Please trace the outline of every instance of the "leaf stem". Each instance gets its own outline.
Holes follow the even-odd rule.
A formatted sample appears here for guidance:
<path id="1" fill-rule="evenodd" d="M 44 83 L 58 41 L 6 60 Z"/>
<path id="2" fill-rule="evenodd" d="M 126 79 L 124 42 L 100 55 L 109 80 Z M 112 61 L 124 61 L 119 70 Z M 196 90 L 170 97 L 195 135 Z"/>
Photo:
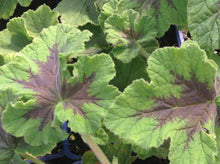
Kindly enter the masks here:
<path id="1" fill-rule="evenodd" d="M 26 153 L 21 155 L 22 157 L 31 161 L 36 164 L 45 164 L 45 163 L 38 159 L 36 158 L 38 157 L 33 156 L 33 155 L 27 152 Z"/>
<path id="2" fill-rule="evenodd" d="M 81 135 L 86 143 L 88 144 L 91 149 L 98 159 L 102 164 L 111 164 L 110 162 L 99 146 L 98 146 L 91 136 L 86 134 L 81 134 Z"/>

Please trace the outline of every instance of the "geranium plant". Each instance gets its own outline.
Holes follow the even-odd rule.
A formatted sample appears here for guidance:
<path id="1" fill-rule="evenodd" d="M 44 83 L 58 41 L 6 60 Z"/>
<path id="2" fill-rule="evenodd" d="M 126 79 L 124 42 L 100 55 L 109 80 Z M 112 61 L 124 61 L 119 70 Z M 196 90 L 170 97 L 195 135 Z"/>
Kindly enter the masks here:
<path id="1" fill-rule="evenodd" d="M 137 157 L 143 159 L 153 155 L 163 158 L 168 158 L 173 164 L 201 164 L 220 163 L 220 131 L 218 115 L 218 106 L 220 106 L 220 74 L 219 70 L 220 62 L 219 52 L 220 46 L 220 0 L 215 0 L 108 0 L 62 0 L 54 10 L 45 5 L 40 6 L 36 11 L 30 10 L 24 13 L 21 17 L 13 18 L 8 23 L 7 28 L 0 32 L 0 57 L 1 61 L 0 74 L 0 163 L 27 163 L 27 159 L 31 160 L 36 163 L 44 163 L 36 157 L 48 154 L 57 144 L 69 136 L 60 126 L 68 120 L 68 127 L 74 132 L 80 134 L 83 139 L 90 147 L 93 152 L 85 152 L 81 162 L 91 164 L 99 161 L 103 164 L 117 163 L 122 164 L 132 163 Z M 182 30 L 191 34 L 191 40 L 183 43 L 181 47 L 161 47 L 157 39 L 162 37 L 172 24 L 176 25 Z M 5 18 L 10 16 L 17 1 L 3 1 L 4 10 L 0 10 L 0 17 Z M 31 1 L 21 1 L 17 3 L 28 5 Z"/>

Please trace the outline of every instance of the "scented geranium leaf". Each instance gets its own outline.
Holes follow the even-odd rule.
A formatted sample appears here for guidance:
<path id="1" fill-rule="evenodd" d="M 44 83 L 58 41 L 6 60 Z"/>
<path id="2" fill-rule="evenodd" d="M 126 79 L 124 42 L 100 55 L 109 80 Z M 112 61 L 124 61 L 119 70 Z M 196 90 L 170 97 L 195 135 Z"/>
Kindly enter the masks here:
<path id="1" fill-rule="evenodd" d="M 18 139 L 14 137 L 7 133 L 6 132 L 2 127 L 2 122 L 0 117 L 0 152 L 1 154 L 0 159 L 0 163 L 3 164 L 14 164 L 16 163 L 21 164 L 25 163 L 14 151 L 14 150 L 16 147 Z M 0 115 L 1 117 L 1 113 Z"/>
<path id="2" fill-rule="evenodd" d="M 30 10 L 24 13 L 21 17 L 17 18 L 11 19 L 7 25 L 7 29 L 1 32 L 0 33 L 0 54 L 5 55 L 4 57 L 7 57 L 6 54 L 13 53 L 17 52 L 24 48 L 27 45 L 31 43 L 33 38 L 39 35 L 39 34 L 42 30 L 43 29 L 58 24 L 58 13 L 53 11 L 51 11 L 49 7 L 45 5 L 41 5 L 36 11 Z"/>
<path id="3" fill-rule="evenodd" d="M 220 129 L 219 125 L 216 125 L 215 128 L 216 139 L 218 150 L 218 154 L 217 154 L 215 163 L 218 164 L 220 163 L 220 150 L 219 152 L 220 148 Z"/>
<path id="4" fill-rule="evenodd" d="M 31 42 L 32 41 L 28 39 L 30 38 L 26 38 L 26 36 L 24 34 L 20 33 L 14 34 L 16 33 L 12 34 L 8 29 L 6 29 L 0 32 L 0 54 L 3 55 L 16 52 L 20 51 L 25 46 Z M 24 40 L 20 39 L 23 38 Z"/>
<path id="5" fill-rule="evenodd" d="M 187 0 L 181 0 L 183 1 L 175 0 L 135 0 L 140 6 L 139 5 L 139 9 L 138 9 L 142 16 L 146 16 L 144 15 L 150 16 L 156 21 L 158 33 L 158 37 L 160 37 L 165 33 L 163 32 L 167 31 L 171 24 L 175 24 L 181 26 L 186 26 L 187 22 L 187 10 L 186 12 L 187 4 Z M 129 0 L 127 1 L 131 1 L 133 0 Z"/>
<path id="6" fill-rule="evenodd" d="M 120 137 L 129 141 L 140 147 L 147 149 L 152 147 L 156 148 L 163 144 L 164 140 L 170 138 L 169 160 L 173 163 L 201 163 L 205 164 L 212 163 L 217 152 L 216 143 L 214 139 L 214 122 L 216 114 L 216 106 L 214 101 L 216 93 L 214 83 L 215 75 L 217 68 L 215 63 L 207 58 L 205 52 L 199 48 L 196 43 L 187 41 L 179 48 L 169 47 L 157 50 L 152 54 L 148 60 L 148 72 L 151 82 L 149 83 L 142 79 L 134 81 L 131 85 L 126 88 L 123 94 L 117 97 L 106 116 L 105 123 L 106 127 Z"/>
<path id="7" fill-rule="evenodd" d="M 186 26 L 187 22 L 187 10 L 186 12 L 187 4 L 187 0 L 180 1 L 176 0 L 123 0 L 119 1 L 113 0 L 104 5 L 103 8 L 104 11 L 100 14 L 99 19 L 99 21 L 102 27 L 106 19 L 110 16 L 114 14 L 120 14 L 124 11 L 128 9 L 132 9 L 140 13 L 141 17 L 146 17 L 146 16 L 151 18 L 156 25 L 157 26 L 153 29 L 157 31 L 157 36 L 160 37 L 164 34 L 165 31 L 167 31 L 171 24 L 176 24 L 180 26 Z"/>
<path id="8" fill-rule="evenodd" d="M 39 36 L 33 40 L 33 43 L 25 47 L 17 56 L 16 62 L 3 65 L 0 69 L 0 90 L 11 88 L 27 97 L 25 101 L 19 101 L 9 104 L 3 115 L 3 127 L 10 133 L 18 137 L 24 136 L 25 141 L 29 144 L 36 146 L 44 144 L 54 144 L 66 138 L 66 136 L 61 128 L 56 126 L 52 127 L 53 122 L 55 118 L 54 113 L 55 106 L 59 102 L 61 93 L 61 77 L 60 72 L 63 68 L 60 68 L 59 53 L 64 53 L 68 54 L 72 51 L 79 52 L 83 51 L 84 47 L 84 42 L 89 39 L 90 34 L 87 30 L 82 32 L 77 29 L 62 24 L 48 28 L 42 31 Z M 69 72 L 67 68 L 65 72 Z"/>
<path id="9" fill-rule="evenodd" d="M 47 28 L 50 26 L 56 25 L 59 23 L 58 20 L 58 16 L 59 16 L 58 12 L 52 11 L 51 10 L 48 6 L 44 5 L 41 5 L 36 11 L 30 10 L 26 12 L 22 15 L 23 20 L 24 18 L 25 26 L 29 35 L 30 36 L 34 38 L 34 37 L 38 36 L 38 34 L 43 30 L 41 29 Z"/>
<path id="10" fill-rule="evenodd" d="M 69 120 L 68 126 L 75 132 L 78 132 L 86 134 L 90 134 L 94 133 L 101 128 L 101 122 L 106 112 L 106 109 L 111 105 L 115 98 L 120 93 L 115 86 L 108 85 L 109 81 L 115 76 L 114 64 L 111 58 L 104 54 L 96 55 L 92 57 L 85 56 L 81 56 L 78 61 L 74 66 L 73 73 L 74 77 L 66 80 L 62 87 L 63 92 L 60 97 L 63 97 L 63 101 L 60 101 L 56 108 L 55 113 L 60 121 L 62 122 L 66 120 Z"/>
<path id="11" fill-rule="evenodd" d="M 0 18 L 7 19 L 12 15 L 16 7 L 17 3 L 17 1 L 15 0 L 1 0 L 0 3 L 0 7 L 1 5 L 0 10 Z"/>
<path id="12" fill-rule="evenodd" d="M 104 5 L 103 4 L 102 11 L 99 16 L 98 19 L 101 27 L 104 29 L 104 23 L 106 19 L 112 15 L 116 14 L 120 14 L 124 11 L 128 9 L 131 9 L 136 7 L 134 6 L 138 4 L 137 3 L 132 1 L 122 0 L 121 1 L 115 0 L 110 0 L 109 2 Z"/>
<path id="13" fill-rule="evenodd" d="M 98 13 L 94 4 L 94 2 L 97 0 L 73 0 L 75 1 L 69 0 L 62 0 L 54 10 L 59 12 L 61 16 L 61 20 L 64 24 L 65 23 L 72 25 L 72 26 L 77 27 L 81 25 L 83 25 L 89 22 L 97 24 L 98 23 L 97 19 L 98 17 Z"/>
<path id="14" fill-rule="evenodd" d="M 188 19 L 188 26 L 193 39 L 197 41 L 201 47 L 202 48 L 206 50 L 208 52 L 213 52 L 215 48 L 216 49 L 219 49 L 220 47 L 220 0 L 206 0 L 202 1 L 198 0 L 189 0 L 188 3 L 187 9 Z"/>
<path id="15" fill-rule="evenodd" d="M 121 91 L 123 91 L 126 87 L 132 83 L 132 81 L 138 79 L 143 78 L 147 81 L 149 80 L 148 75 L 146 69 L 146 63 L 139 57 L 138 57 L 134 59 L 129 63 L 122 63 L 121 61 L 114 58 L 115 67 L 116 71 L 116 76 L 111 82 L 111 84 L 115 85 Z"/>
<path id="16" fill-rule="evenodd" d="M 139 20 L 139 13 L 132 10 L 126 10 L 120 15 L 116 14 L 111 16 L 106 20 L 104 25 L 105 27 L 105 31 L 107 34 L 107 40 L 108 42 L 113 44 L 114 47 L 112 51 L 116 58 L 117 58 L 123 62 L 126 63 L 130 62 L 131 60 L 139 55 L 141 55 L 145 57 L 148 57 L 150 53 L 158 47 L 158 43 L 156 39 L 155 38 L 157 33 L 153 30 L 155 26 L 154 27 L 155 23 L 148 17 L 143 17 L 143 18 Z"/>
<path id="17" fill-rule="evenodd" d="M 91 53 L 95 54 L 99 53 L 99 52 L 107 49 L 108 48 L 108 44 L 105 38 L 106 38 L 106 37 L 103 31 L 100 26 L 92 24 L 93 23 L 87 23 L 86 25 L 82 26 L 79 27 L 80 30 L 88 30 L 93 33 L 93 35 L 87 43 L 86 41 L 86 53 L 93 54 Z"/>
<path id="18" fill-rule="evenodd" d="M 25 7 L 30 5 L 30 4 L 32 0 L 1 0 L 0 3 L 0 18 L 7 19 L 11 16 L 13 15 L 15 9 L 17 4 L 19 3 L 20 5 Z"/>
<path id="19" fill-rule="evenodd" d="M 25 7 L 30 5 L 30 4 L 32 0 L 17 0 L 18 2 L 21 6 L 25 6 Z"/>

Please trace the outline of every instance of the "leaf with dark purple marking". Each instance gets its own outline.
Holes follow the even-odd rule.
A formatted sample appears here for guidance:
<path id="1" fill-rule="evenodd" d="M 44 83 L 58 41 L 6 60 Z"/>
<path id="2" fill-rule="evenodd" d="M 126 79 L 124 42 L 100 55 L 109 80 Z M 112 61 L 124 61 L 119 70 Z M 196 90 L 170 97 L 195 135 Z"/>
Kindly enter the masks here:
<path id="1" fill-rule="evenodd" d="M 22 50 L 14 61 L 17 61 L 2 66 L 0 70 L 0 89 L 3 90 L 11 87 L 14 91 L 23 95 L 24 99 L 8 105 L 6 110 L 5 110 L 2 118 L 3 122 L 3 126 L 6 131 L 18 137 L 24 136 L 25 141 L 30 144 L 33 145 L 51 144 L 56 143 L 66 138 L 66 135 L 60 127 L 56 127 L 53 123 L 56 118 L 54 112 L 56 105 L 66 97 L 62 97 L 62 80 L 63 82 L 62 76 L 69 73 L 67 69 L 63 70 L 62 65 L 64 68 L 66 55 L 71 54 L 72 52 L 80 54 L 84 49 L 84 42 L 89 40 L 90 32 L 86 31 L 82 32 L 75 28 L 64 25 L 57 25 L 44 30 L 40 34 L 37 38 L 33 40 L 33 43 L 27 46 Z M 64 54 L 59 57 L 59 53 L 66 53 Z"/>
<path id="2" fill-rule="evenodd" d="M 114 77 L 115 73 L 113 61 L 108 56 L 103 54 L 92 57 L 82 56 L 74 66 L 73 77 L 67 68 L 66 59 L 66 54 L 73 52 L 81 52 L 84 48 L 84 41 L 88 41 L 90 34 L 88 31 L 81 32 L 77 29 L 64 25 L 57 25 L 43 31 L 38 38 L 34 39 L 33 43 L 24 48 L 20 53 L 16 59 L 17 63 L 10 63 L 1 67 L 0 74 L 1 79 L 0 84 L 0 89 L 11 88 L 24 96 L 26 100 L 22 100 L 9 104 L 3 115 L 3 127 L 10 133 L 18 137 L 24 136 L 25 141 L 32 145 L 52 144 L 64 139 L 65 136 L 60 128 L 54 125 L 54 120 L 58 118 L 62 123 L 69 119 L 69 125 L 74 131 L 86 133 L 92 133 L 99 129 L 101 125 L 102 116 L 105 114 L 105 110 L 112 102 L 119 92 L 115 87 L 108 85 L 109 81 Z M 50 35 L 54 33 L 57 35 Z"/>
<path id="3" fill-rule="evenodd" d="M 181 48 L 177 48 L 169 47 L 157 50 L 152 54 L 148 60 L 148 72 L 151 82 L 149 83 L 142 79 L 134 81 L 131 85 L 127 87 L 122 95 L 118 96 L 116 100 L 111 107 L 106 117 L 105 122 L 106 127 L 120 137 L 133 143 L 143 149 L 147 149 L 152 147 L 156 148 L 163 144 L 164 140 L 170 139 L 169 160 L 173 163 L 187 163 L 191 164 L 196 163 L 200 163 L 207 164 L 212 163 L 217 152 L 214 131 L 214 126 L 216 114 L 215 95 L 216 97 L 215 82 L 215 77 L 217 66 L 213 61 L 208 59 L 204 51 L 200 49 L 195 42 L 186 41 Z"/>

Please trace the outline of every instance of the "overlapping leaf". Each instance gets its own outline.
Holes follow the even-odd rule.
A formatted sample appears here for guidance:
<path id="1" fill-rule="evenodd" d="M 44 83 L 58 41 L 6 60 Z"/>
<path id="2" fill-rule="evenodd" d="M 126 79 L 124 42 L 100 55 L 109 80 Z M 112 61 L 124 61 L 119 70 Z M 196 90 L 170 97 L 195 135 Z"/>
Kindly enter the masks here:
<path id="1" fill-rule="evenodd" d="M 32 0 L 1 0 L 0 3 L 0 18 L 7 19 L 13 14 L 17 4 L 19 3 L 20 5 L 25 7 L 30 5 L 30 4 Z"/>
<path id="2" fill-rule="evenodd" d="M 131 81 L 138 79 L 143 78 L 148 81 L 149 80 L 148 75 L 146 69 L 146 63 L 140 58 L 138 57 L 134 59 L 129 63 L 122 63 L 121 61 L 114 58 L 113 58 L 114 60 L 116 72 L 116 77 L 111 81 L 111 85 L 112 84 L 118 87 L 119 90 L 122 91 L 129 85 L 133 82 Z"/>
<path id="3" fill-rule="evenodd" d="M 65 23 L 69 24 L 75 27 L 77 27 L 81 25 L 83 25 L 89 22 L 97 24 L 98 23 L 97 19 L 98 17 L 98 13 L 96 10 L 95 4 L 94 4 L 96 0 L 73 0 L 75 1 L 69 0 L 62 0 L 55 9 L 55 11 L 57 11 L 60 13 L 62 22 Z"/>
<path id="4" fill-rule="evenodd" d="M 171 24 L 176 24 L 182 26 L 186 26 L 187 14 L 186 15 L 187 0 L 180 1 L 176 0 L 124 0 L 116 1 L 118 0 L 113 0 L 104 5 L 103 8 L 104 11 L 100 14 L 99 19 L 101 26 L 103 27 L 105 20 L 110 16 L 114 14 L 120 14 L 124 11 L 127 10 L 132 9 L 138 12 L 141 16 L 141 17 L 145 17 L 145 16 L 149 17 L 156 26 L 151 29 L 156 30 L 158 38 L 159 37 L 161 37 L 168 29 Z"/>
<path id="5" fill-rule="evenodd" d="M 116 58 L 117 58 L 123 62 L 126 63 L 130 62 L 131 60 L 139 55 L 141 55 L 145 57 L 148 57 L 150 53 L 158 47 L 158 44 L 155 38 L 157 33 L 157 32 L 151 29 L 155 29 L 155 25 L 149 17 L 143 17 L 139 21 L 139 14 L 136 12 L 132 10 L 126 10 L 120 15 L 116 14 L 111 16 L 106 20 L 104 25 L 105 27 L 105 31 L 107 34 L 107 40 L 108 42 L 113 44 L 114 47 L 112 51 Z"/>
<path id="6" fill-rule="evenodd" d="M 135 156 L 131 156 L 132 150 L 132 146 L 129 144 L 125 144 L 121 141 L 120 140 L 112 144 L 110 144 L 103 146 L 102 147 L 103 152 L 104 152 L 110 161 L 112 161 L 112 164 L 114 164 L 114 158 L 116 161 L 116 158 L 118 162 L 115 163 L 122 164 L 128 164 L 133 162 L 135 158 Z M 94 152 L 88 151 L 85 153 L 84 154 L 82 160 L 83 163 L 88 164 L 92 164 L 100 162 L 98 160 L 93 153 Z"/>
<path id="7" fill-rule="evenodd" d="M 45 5 L 42 5 L 35 11 L 30 10 L 26 12 L 20 17 L 11 19 L 7 25 L 7 29 L 4 30 L 0 32 L 0 55 L 2 55 L 6 62 L 10 61 L 11 57 L 15 55 L 15 53 L 19 51 L 25 47 L 27 45 L 31 43 L 33 38 L 39 35 L 40 32 L 45 28 L 58 24 L 58 13 L 53 11 L 51 11 L 49 7 Z"/>
<path id="8" fill-rule="evenodd" d="M 84 42 L 88 40 L 91 33 L 87 31 L 82 32 L 75 28 L 64 25 L 57 25 L 44 30 L 40 34 L 33 42 L 22 50 L 16 60 L 18 62 L 7 64 L 1 67 L 0 74 L 0 89 L 4 89 L 9 87 L 20 93 L 24 94 L 25 101 L 18 101 L 13 104 L 9 104 L 3 115 L 3 127 L 10 133 L 18 137 L 23 135 L 26 142 L 32 145 L 39 145 L 58 142 L 64 138 L 63 131 L 57 126 L 53 126 L 55 117 L 54 110 L 59 120 L 63 122 L 69 119 L 69 126 L 75 131 L 85 133 L 91 133 L 99 129 L 101 122 L 101 116 L 105 114 L 105 110 L 118 94 L 118 92 L 116 88 L 107 84 L 113 77 L 115 73 L 112 60 L 106 55 L 99 55 L 92 58 L 82 56 L 74 67 L 73 78 L 67 67 L 65 58 L 73 51 L 79 56 L 84 49 Z M 62 53 L 59 58 L 59 53 Z"/>
<path id="9" fill-rule="evenodd" d="M 84 41 L 88 40 L 91 34 L 87 31 L 81 32 L 77 29 L 62 25 L 57 25 L 44 30 L 41 32 L 40 36 L 34 39 L 33 43 L 24 48 L 19 54 L 20 54 L 17 58 L 15 63 L 10 63 L 1 67 L 0 79 L 0 88 L 1 90 L 9 88 L 9 87 L 18 92 L 24 94 L 24 101 L 18 101 L 14 104 L 9 104 L 3 115 L 3 127 L 10 133 L 18 137 L 20 136 L 24 136 L 26 142 L 32 145 L 38 145 L 51 143 L 52 144 L 64 139 L 66 136 L 59 127 L 57 129 L 51 126 L 51 125 L 55 118 L 54 115 L 54 106 L 60 99 L 59 97 L 60 93 L 59 86 L 61 81 L 60 70 L 60 64 L 58 54 L 61 52 L 68 54 L 74 51 L 79 53 L 84 50 Z"/>
<path id="10" fill-rule="evenodd" d="M 187 8 L 188 22 L 189 29 L 193 39 L 197 41 L 201 47 L 201 48 L 205 49 L 209 53 L 214 51 L 214 49 L 220 49 L 220 0 L 206 0 L 202 1 L 198 0 L 189 0 Z"/>
<path id="11" fill-rule="evenodd" d="M 185 42 L 181 48 L 165 48 L 156 50 L 150 57 L 148 61 L 148 71 L 151 82 L 149 83 L 143 80 L 136 80 L 129 86 L 125 90 L 123 94 L 119 96 L 111 107 L 106 117 L 105 122 L 106 127 L 119 136 L 143 148 L 147 149 L 153 147 L 159 147 L 166 139 L 170 138 L 170 147 L 169 158 L 172 163 L 201 163 L 205 164 L 212 163 L 217 152 L 216 143 L 214 139 L 214 121 L 216 114 L 216 106 L 214 101 L 216 93 L 214 83 L 217 66 L 212 60 L 207 59 L 205 52 L 201 50 L 195 42 Z"/>
<path id="12" fill-rule="evenodd" d="M 0 157 L 0 161 L 2 164 L 6 164 L 13 163 L 11 164 L 18 163 L 25 163 L 19 156 L 19 154 L 24 154 L 27 152 L 31 153 L 31 154 L 39 156 L 39 155 L 43 155 L 50 152 L 55 146 L 55 144 L 46 145 L 35 147 L 31 146 L 24 142 L 22 138 L 17 138 L 9 134 L 3 129 L 1 120 L 2 112 L 6 108 L 8 103 L 12 103 L 18 100 L 19 99 L 17 98 L 22 99 L 21 97 L 11 90 L 4 90 L 6 91 L 2 91 L 0 95 L 0 151 L 1 155 Z"/>

